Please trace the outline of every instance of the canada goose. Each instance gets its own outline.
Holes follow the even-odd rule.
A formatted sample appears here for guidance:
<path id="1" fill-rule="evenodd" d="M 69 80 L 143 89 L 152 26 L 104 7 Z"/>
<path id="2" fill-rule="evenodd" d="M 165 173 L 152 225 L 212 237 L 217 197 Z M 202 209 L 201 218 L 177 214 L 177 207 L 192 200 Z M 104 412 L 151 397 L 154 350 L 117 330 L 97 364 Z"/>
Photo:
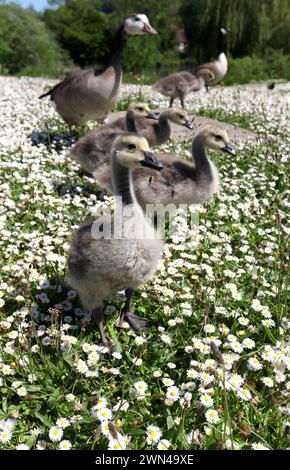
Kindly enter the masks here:
<path id="1" fill-rule="evenodd" d="M 178 97 L 180 101 L 183 108 L 184 108 L 184 99 L 187 94 L 193 91 L 198 91 L 202 89 L 205 85 L 205 83 L 210 83 L 214 78 L 214 74 L 209 70 L 205 69 L 199 72 L 199 76 L 190 73 L 186 71 L 184 71 L 172 74 L 165 77 L 160 80 L 154 85 L 152 89 L 156 91 L 165 96 L 170 97 L 170 107 L 173 105 L 174 99 Z"/>
<path id="2" fill-rule="evenodd" d="M 193 165 L 174 154 L 157 154 L 158 159 L 164 167 L 160 174 L 156 174 L 148 168 L 142 172 L 135 170 L 133 172 L 133 180 L 135 192 L 138 202 L 145 211 L 146 204 L 161 204 L 164 206 L 171 203 L 178 204 L 199 204 L 210 198 L 218 189 L 219 179 L 217 169 L 207 156 L 206 149 L 220 150 L 235 155 L 235 151 L 229 140 L 228 133 L 224 130 L 211 125 L 205 127 L 193 138 L 192 145 L 192 151 Z M 106 168 L 101 168 L 94 175 L 98 182 L 110 192 L 112 192 L 112 183 L 110 174 Z"/>
<path id="3" fill-rule="evenodd" d="M 110 124 L 104 125 L 90 132 L 78 140 L 71 149 L 71 157 L 81 165 L 83 169 L 90 173 L 96 170 L 100 164 L 109 163 L 110 159 L 110 154 L 112 146 L 113 140 L 118 134 L 126 131 L 137 132 L 136 127 L 135 120 L 144 118 L 157 119 L 157 116 L 152 112 L 147 104 L 138 102 L 135 102 L 130 104 L 125 117 L 118 119 Z"/>
<path id="4" fill-rule="evenodd" d="M 160 145 L 166 143 L 170 137 L 171 133 L 171 129 L 169 121 L 186 127 L 192 130 L 191 123 L 188 113 L 184 109 L 176 108 L 171 108 L 164 111 L 159 115 L 158 120 L 141 120 L 136 123 L 137 132 L 148 140 L 149 145 L 154 146 Z"/>
<path id="5" fill-rule="evenodd" d="M 221 27 L 219 31 L 218 42 L 217 55 L 216 59 L 210 62 L 202 64 L 195 68 L 193 74 L 199 75 L 204 69 L 209 70 L 214 74 L 214 79 L 210 81 L 211 82 L 206 81 L 206 87 L 213 85 L 220 81 L 226 74 L 228 70 L 228 63 L 227 58 L 225 52 L 225 43 L 224 39 L 226 35 L 230 30 L 229 28 L 225 28 Z"/>
<path id="6" fill-rule="evenodd" d="M 152 28 L 146 15 L 137 13 L 127 17 L 124 22 L 118 30 L 114 38 L 110 49 L 105 59 L 103 68 L 100 70 L 77 70 L 68 74 L 63 81 L 54 86 L 52 89 L 40 96 L 42 98 L 49 95 L 56 106 L 56 110 L 68 125 L 71 131 L 73 125 L 82 124 L 89 120 L 103 120 L 111 109 L 118 97 L 122 78 L 121 57 L 121 53 L 127 40 L 131 36 L 146 34 L 154 35 L 158 34 L 156 30 Z"/>
<path id="7" fill-rule="evenodd" d="M 119 322 L 120 327 L 125 320 L 134 330 L 145 329 L 153 322 L 136 316 L 131 313 L 131 300 L 135 290 L 149 279 L 155 273 L 163 248 L 163 241 L 159 240 L 153 227 L 146 219 L 141 208 L 137 203 L 131 181 L 132 168 L 149 167 L 154 171 L 161 170 L 162 166 L 151 151 L 145 138 L 131 133 L 123 133 L 114 140 L 111 155 L 111 163 L 114 194 L 122 198 L 122 214 L 115 212 L 113 217 L 107 216 L 97 220 L 94 224 L 87 224 L 80 227 L 76 232 L 72 241 L 68 258 L 68 272 L 66 282 L 78 292 L 82 303 L 85 308 L 92 311 L 92 316 L 100 331 L 102 341 L 110 350 L 110 343 L 103 327 L 103 307 L 105 299 L 111 295 L 125 289 L 126 303 Z M 96 225 L 102 233 L 96 232 Z M 113 226 L 114 234 L 110 233 Z"/>

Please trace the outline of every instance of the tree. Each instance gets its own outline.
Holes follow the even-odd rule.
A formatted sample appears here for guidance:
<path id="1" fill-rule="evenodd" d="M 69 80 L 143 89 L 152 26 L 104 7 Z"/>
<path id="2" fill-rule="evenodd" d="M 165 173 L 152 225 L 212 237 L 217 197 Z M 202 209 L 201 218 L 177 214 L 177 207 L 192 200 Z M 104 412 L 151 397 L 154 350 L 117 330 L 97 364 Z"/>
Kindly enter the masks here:
<path id="1" fill-rule="evenodd" d="M 227 26 L 231 28 L 231 33 L 228 37 L 228 48 L 231 54 L 235 57 L 240 57 L 257 53 L 263 53 L 266 47 L 277 47 L 279 40 L 277 31 L 282 31 L 285 38 L 287 29 L 289 36 L 290 13 L 290 0 L 261 0 L 257 1 L 249 0 L 183 0 L 180 11 L 189 43 L 189 52 L 196 57 L 198 61 L 204 60 L 208 59 L 216 54 L 216 45 L 218 29 L 222 26 Z M 285 52 L 290 52 L 289 50 L 284 49 Z"/>
<path id="2" fill-rule="evenodd" d="M 32 68 L 36 73 L 48 74 L 52 72 L 57 73 L 62 71 L 62 53 L 60 49 L 50 33 L 46 29 L 44 23 L 39 19 L 34 11 L 30 10 L 24 10 L 16 4 L 0 4 L 0 63 L 3 69 L 12 74 L 31 72 Z"/>
<path id="3" fill-rule="evenodd" d="M 95 64 L 101 60 L 105 53 L 107 48 L 106 33 L 108 26 L 107 17 L 98 11 L 94 1 L 90 0 L 67 0 L 65 4 L 56 10 L 47 10 L 44 14 L 43 18 L 48 27 L 55 33 L 57 39 L 63 48 L 68 50 L 72 59 L 81 66 L 85 66 Z"/>

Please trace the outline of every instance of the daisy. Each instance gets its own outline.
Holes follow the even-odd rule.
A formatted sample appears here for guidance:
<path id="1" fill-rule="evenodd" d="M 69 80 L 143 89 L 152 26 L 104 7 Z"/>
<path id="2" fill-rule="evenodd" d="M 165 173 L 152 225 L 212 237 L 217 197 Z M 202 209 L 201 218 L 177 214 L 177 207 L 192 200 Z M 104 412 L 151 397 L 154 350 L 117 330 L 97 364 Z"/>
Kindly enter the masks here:
<path id="1" fill-rule="evenodd" d="M 72 445 L 70 441 L 66 440 L 62 440 L 59 444 L 58 448 L 61 450 L 70 450 L 72 447 Z"/>
<path id="2" fill-rule="evenodd" d="M 252 447 L 253 450 L 270 450 L 269 448 L 261 444 L 261 443 L 256 442 L 254 443 L 253 443 L 251 447 Z"/>
<path id="3" fill-rule="evenodd" d="M 267 377 L 262 377 L 261 381 L 268 387 L 271 388 L 274 386 L 274 382 L 271 378 Z"/>
<path id="4" fill-rule="evenodd" d="M 27 394 L 27 389 L 25 387 L 21 387 L 17 389 L 17 394 L 20 396 L 26 396 Z"/>
<path id="5" fill-rule="evenodd" d="M 167 388 L 166 396 L 169 400 L 173 401 L 173 402 L 178 400 L 180 395 L 180 390 L 175 386 L 171 386 Z"/>
<path id="6" fill-rule="evenodd" d="M 56 426 L 59 428 L 65 429 L 66 427 L 70 426 L 70 423 L 68 419 L 66 418 L 58 418 L 56 422 Z"/>
<path id="7" fill-rule="evenodd" d="M 201 396 L 200 400 L 203 405 L 204 406 L 208 408 L 212 406 L 213 406 L 213 399 L 207 394 L 205 394 Z"/>
<path id="8" fill-rule="evenodd" d="M 146 439 L 147 443 L 151 445 L 153 444 L 157 444 L 159 441 L 162 435 L 161 429 L 156 426 L 152 425 L 149 425 L 146 430 L 147 435 Z"/>
<path id="9" fill-rule="evenodd" d="M 97 418 L 101 421 L 107 421 L 111 420 L 112 416 L 112 413 L 110 409 L 106 408 L 102 408 L 95 414 L 97 414 Z"/>
<path id="10" fill-rule="evenodd" d="M 165 439 L 161 439 L 158 444 L 157 447 L 158 450 L 170 450 L 171 446 L 172 447 L 170 442 L 169 441 Z"/>
<path id="11" fill-rule="evenodd" d="M 174 385 L 174 381 L 171 379 L 166 377 L 162 379 L 162 383 L 166 386 L 169 387 L 173 385 Z"/>
<path id="12" fill-rule="evenodd" d="M 217 411 L 213 409 L 209 409 L 205 414 L 206 420 L 209 424 L 217 424 L 219 421 L 219 416 Z"/>
<path id="13" fill-rule="evenodd" d="M 16 446 L 16 450 L 30 450 L 29 446 L 25 444 L 20 444 Z"/>
<path id="14" fill-rule="evenodd" d="M 43 440 L 41 440 L 37 442 L 36 445 L 36 449 L 39 450 L 45 450 L 47 446 L 47 442 Z"/>
<path id="15" fill-rule="evenodd" d="M 12 433 L 8 431 L 3 431 L 1 432 L 0 433 L 0 442 L 5 443 L 9 442 L 10 441 L 12 437 Z"/>
<path id="16" fill-rule="evenodd" d="M 53 441 L 60 441 L 63 435 L 63 430 L 60 428 L 56 426 L 54 426 L 50 428 L 49 433 L 49 438 Z"/>
<path id="17" fill-rule="evenodd" d="M 66 395 L 65 396 L 66 401 L 71 402 L 75 401 L 75 397 L 76 398 L 74 394 L 71 393 Z"/>

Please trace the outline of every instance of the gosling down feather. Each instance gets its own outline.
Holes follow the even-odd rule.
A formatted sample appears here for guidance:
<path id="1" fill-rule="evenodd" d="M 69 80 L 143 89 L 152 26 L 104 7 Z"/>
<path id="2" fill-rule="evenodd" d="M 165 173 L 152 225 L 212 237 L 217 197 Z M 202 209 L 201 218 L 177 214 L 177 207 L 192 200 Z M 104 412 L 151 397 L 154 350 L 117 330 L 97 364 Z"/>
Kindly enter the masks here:
<path id="1" fill-rule="evenodd" d="M 206 150 L 211 149 L 217 151 L 223 151 L 235 156 L 235 149 L 230 143 L 230 141 L 226 131 L 214 126 L 206 126 L 194 137 L 191 148 L 192 154 L 193 164 L 188 162 L 174 154 L 157 154 L 157 158 L 161 163 L 164 169 L 160 173 L 156 174 L 148 168 L 141 172 L 137 170 L 133 170 L 133 181 L 136 198 L 144 211 L 146 208 L 146 204 L 161 204 L 165 206 L 172 203 L 177 204 L 199 204 L 205 202 L 218 190 L 219 182 L 218 170 L 208 156 Z M 94 173 L 94 177 L 98 180 L 99 184 L 104 187 L 110 192 L 112 192 L 112 182 L 110 174 L 107 168 L 101 168 L 98 172 Z"/>
<path id="2" fill-rule="evenodd" d="M 147 281 L 155 273 L 163 248 L 163 241 L 156 236 L 156 230 L 146 219 L 141 208 L 137 203 L 131 181 L 132 168 L 149 167 L 154 171 L 161 170 L 162 166 L 151 151 L 146 138 L 130 133 L 126 133 L 119 136 L 114 140 L 111 156 L 111 163 L 114 194 L 122 198 L 122 210 L 120 215 L 116 208 L 113 216 L 106 216 L 99 219 L 93 224 L 87 224 L 80 227 L 76 232 L 73 238 L 68 257 L 66 282 L 78 292 L 83 306 L 92 312 L 92 316 L 99 329 L 103 344 L 111 349 L 110 341 L 104 330 L 103 323 L 103 311 L 104 301 L 110 296 L 125 288 L 126 303 L 120 317 L 119 326 L 125 321 L 136 331 L 147 328 L 151 322 L 145 319 L 133 315 L 131 311 L 131 299 L 136 289 Z"/>
<path id="3" fill-rule="evenodd" d="M 114 38 L 110 49 L 101 70 L 77 70 L 68 74 L 63 81 L 54 86 L 52 89 L 40 96 L 40 98 L 49 96 L 54 103 L 57 111 L 70 128 L 74 125 L 82 124 L 90 120 L 104 120 L 108 113 L 112 108 L 118 97 L 122 78 L 121 53 L 129 37 L 144 34 L 156 35 L 157 31 L 151 26 L 146 15 L 142 14 L 132 14 L 126 18 L 124 22 L 118 30 Z"/>

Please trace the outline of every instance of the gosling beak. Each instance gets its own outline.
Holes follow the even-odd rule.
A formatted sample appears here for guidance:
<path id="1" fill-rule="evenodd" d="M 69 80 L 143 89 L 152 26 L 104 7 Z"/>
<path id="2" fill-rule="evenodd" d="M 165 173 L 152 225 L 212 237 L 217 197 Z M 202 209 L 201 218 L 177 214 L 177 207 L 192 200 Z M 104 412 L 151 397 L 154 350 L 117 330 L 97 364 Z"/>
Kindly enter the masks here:
<path id="1" fill-rule="evenodd" d="M 184 124 L 185 127 L 191 130 L 193 129 L 191 123 L 192 125 L 192 121 L 190 121 L 186 120 Z"/>
<path id="2" fill-rule="evenodd" d="M 148 113 L 146 117 L 149 119 L 151 119 L 158 120 L 159 116 L 159 113 L 158 113 L 151 111 L 149 112 Z"/>
<path id="3" fill-rule="evenodd" d="M 144 154 L 144 160 L 140 161 L 141 165 L 147 167 L 158 170 L 159 171 L 163 169 L 163 165 L 159 162 L 154 153 L 153 153 L 149 151 L 145 151 Z"/>
<path id="4" fill-rule="evenodd" d="M 150 35 L 156 35 L 159 33 L 148 23 L 144 23 L 143 32 Z"/>
<path id="5" fill-rule="evenodd" d="M 235 149 L 232 145 L 228 144 L 226 144 L 222 149 L 223 151 L 232 155 L 236 155 L 236 153 Z"/>

